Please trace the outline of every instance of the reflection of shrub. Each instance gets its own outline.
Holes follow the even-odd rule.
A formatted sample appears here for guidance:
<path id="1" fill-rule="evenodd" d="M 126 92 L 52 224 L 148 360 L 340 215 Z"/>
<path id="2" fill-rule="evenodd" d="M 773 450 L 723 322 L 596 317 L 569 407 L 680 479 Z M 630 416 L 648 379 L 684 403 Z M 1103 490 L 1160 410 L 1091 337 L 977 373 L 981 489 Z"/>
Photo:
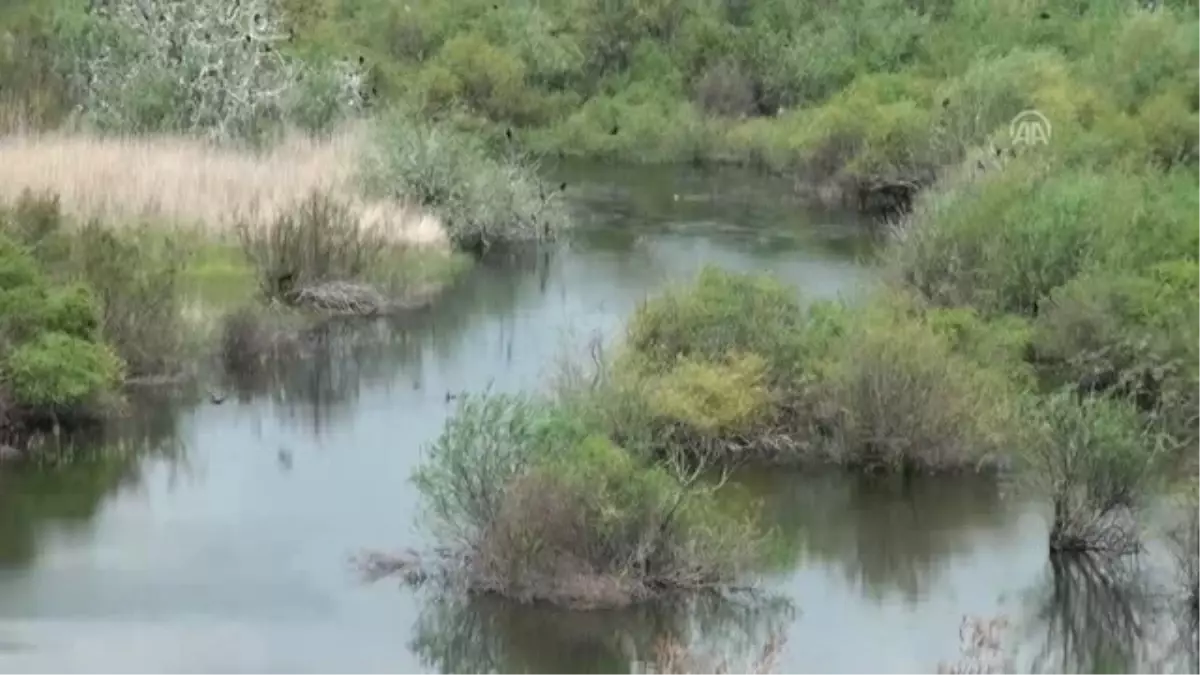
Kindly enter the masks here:
<path id="1" fill-rule="evenodd" d="M 1026 413 L 1028 474 L 1033 483 L 1048 494 L 1053 504 L 1053 521 L 1050 536 L 1050 550 L 1093 550 L 1118 554 L 1134 550 L 1139 542 L 1134 517 L 1151 487 L 1164 447 L 1161 437 L 1139 419 L 1136 409 L 1120 401 L 1091 397 L 1080 400 L 1065 391 L 1035 401 Z"/>
<path id="2" fill-rule="evenodd" d="M 521 397 L 490 396 L 465 400 L 415 476 L 439 532 L 464 548 L 466 569 L 472 588 L 526 600 L 539 599 L 580 606 L 617 605 L 672 589 L 705 587 L 730 581 L 754 554 L 752 529 L 717 510 L 711 490 L 697 483 L 699 472 L 682 479 L 663 468 L 648 464 L 555 410 Z"/>

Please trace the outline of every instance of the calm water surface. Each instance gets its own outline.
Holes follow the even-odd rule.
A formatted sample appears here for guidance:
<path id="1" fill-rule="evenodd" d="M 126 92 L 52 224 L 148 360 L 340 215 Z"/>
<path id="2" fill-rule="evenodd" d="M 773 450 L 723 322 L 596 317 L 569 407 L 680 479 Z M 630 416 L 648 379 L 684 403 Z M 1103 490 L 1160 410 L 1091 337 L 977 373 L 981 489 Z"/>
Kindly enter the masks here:
<path id="1" fill-rule="evenodd" d="M 364 328 L 328 327 L 315 354 L 250 382 L 224 383 L 236 392 L 220 407 L 195 392 L 158 391 L 138 401 L 137 414 L 108 432 L 106 445 L 61 468 L 19 467 L 0 473 L 0 669 L 7 671 L 371 671 L 634 672 L 660 636 L 674 635 L 730 656 L 735 669 L 760 648 L 767 632 L 780 629 L 786 637 L 779 672 L 926 672 L 957 656 L 961 616 L 1006 614 L 1021 670 L 1172 669 L 1196 672 L 1194 650 L 1173 642 L 1162 595 L 1139 574 L 1112 580 L 1109 571 L 1047 562 L 1043 509 L 986 480 L 871 480 L 836 474 L 758 473 L 739 477 L 732 494 L 759 497 L 788 542 L 756 594 L 722 599 L 707 597 L 616 612 L 582 614 L 410 591 L 387 581 L 364 585 L 347 565 L 348 556 L 364 548 L 399 549 L 428 543 L 415 525 L 417 497 L 407 480 L 424 444 L 437 435 L 448 412 L 447 391 L 538 388 L 560 355 L 579 354 L 591 335 L 613 336 L 638 302 L 667 283 L 689 278 L 703 265 L 773 272 L 813 298 L 855 293 L 872 274 L 860 261 L 872 248 L 867 226 L 848 216 L 811 211 L 783 197 L 788 187 L 735 173 L 559 166 L 580 213 L 581 227 L 568 246 L 548 256 L 478 269 L 430 312 Z"/>

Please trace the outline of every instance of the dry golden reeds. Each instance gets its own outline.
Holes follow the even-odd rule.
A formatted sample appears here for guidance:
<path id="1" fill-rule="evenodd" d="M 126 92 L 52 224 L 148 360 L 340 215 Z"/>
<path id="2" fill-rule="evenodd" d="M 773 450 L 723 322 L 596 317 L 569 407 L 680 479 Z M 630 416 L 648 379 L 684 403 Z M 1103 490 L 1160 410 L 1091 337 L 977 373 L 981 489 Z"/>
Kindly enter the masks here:
<path id="1" fill-rule="evenodd" d="M 187 227 L 198 226 L 213 234 L 232 233 L 237 223 L 269 224 L 317 191 L 332 195 L 347 205 L 365 226 L 384 229 L 398 243 L 440 247 L 446 245 L 445 231 L 437 219 L 419 209 L 393 199 L 364 199 L 354 185 L 359 150 L 365 136 L 358 129 L 349 129 L 323 140 L 294 136 L 269 149 L 257 153 L 222 148 L 197 140 L 163 136 L 128 138 L 104 138 L 80 134 L 28 134 L 0 137 L 0 204 L 12 204 L 25 190 L 58 194 L 64 214 L 81 219 L 99 217 L 115 222 L 151 219 Z"/>

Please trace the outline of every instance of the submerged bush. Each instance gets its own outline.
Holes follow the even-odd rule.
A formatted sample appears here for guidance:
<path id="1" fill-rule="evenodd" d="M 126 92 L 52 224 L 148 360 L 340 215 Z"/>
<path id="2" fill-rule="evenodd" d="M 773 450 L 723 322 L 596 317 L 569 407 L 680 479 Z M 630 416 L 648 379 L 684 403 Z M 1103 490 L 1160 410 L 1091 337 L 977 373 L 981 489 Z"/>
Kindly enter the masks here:
<path id="1" fill-rule="evenodd" d="M 363 184 L 368 193 L 407 201 L 434 211 L 446 226 L 452 243 L 460 250 L 481 253 L 498 246 L 551 240 L 570 223 L 559 189 L 550 189 L 539 177 L 535 164 L 528 157 L 514 151 L 505 156 L 497 156 L 478 138 L 440 124 L 421 121 L 403 113 L 394 113 L 375 128 L 376 137 L 363 166 Z"/>
<path id="2" fill-rule="evenodd" d="M 1111 554 L 1122 554 L 1134 551 L 1139 545 L 1136 516 L 1153 486 L 1166 446 L 1161 435 L 1139 418 L 1137 410 L 1126 402 L 1096 397 L 1079 397 L 1064 391 L 1032 400 L 1025 414 L 1026 439 L 1024 444 L 1029 481 L 1049 496 L 1054 507 L 1049 547 L 1053 551 L 1098 551 Z"/>
<path id="3" fill-rule="evenodd" d="M 751 526 L 716 509 L 712 490 L 699 482 L 700 471 L 674 474 L 661 466 L 650 465 L 556 410 L 527 397 L 491 395 L 465 398 L 415 475 L 437 532 L 460 547 L 469 584 L 474 591 L 497 593 L 522 600 L 542 600 L 582 607 L 620 605 L 664 591 L 711 586 L 731 581 L 755 554 L 755 538 Z"/>

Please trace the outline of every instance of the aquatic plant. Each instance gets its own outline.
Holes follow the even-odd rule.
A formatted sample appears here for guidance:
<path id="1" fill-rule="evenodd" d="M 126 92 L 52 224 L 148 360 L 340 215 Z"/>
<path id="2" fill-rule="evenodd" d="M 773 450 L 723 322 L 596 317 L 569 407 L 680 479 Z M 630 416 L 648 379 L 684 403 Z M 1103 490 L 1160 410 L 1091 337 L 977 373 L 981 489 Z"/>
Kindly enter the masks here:
<path id="1" fill-rule="evenodd" d="M 1008 430 L 1016 423 L 1015 388 L 1001 364 L 986 363 L 954 350 L 952 343 L 930 325 L 908 298 L 885 293 L 854 312 L 844 339 L 830 354 L 829 374 L 816 390 L 832 409 L 830 456 L 837 463 L 865 470 L 894 470 L 924 472 L 951 470 L 974 470 L 1003 462 L 1011 435 Z"/>

